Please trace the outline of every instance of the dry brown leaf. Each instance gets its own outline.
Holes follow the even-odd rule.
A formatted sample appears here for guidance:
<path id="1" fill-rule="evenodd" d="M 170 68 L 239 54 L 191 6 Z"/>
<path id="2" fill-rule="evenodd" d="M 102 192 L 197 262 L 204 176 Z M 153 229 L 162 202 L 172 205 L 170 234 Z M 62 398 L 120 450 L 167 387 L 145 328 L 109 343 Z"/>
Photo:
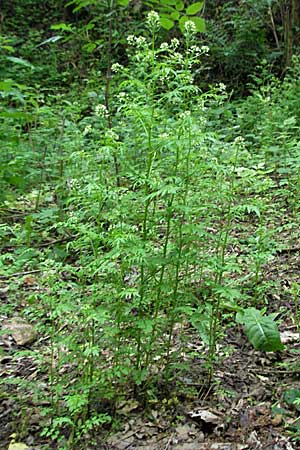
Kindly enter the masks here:
<path id="1" fill-rule="evenodd" d="M 280 338 L 282 343 L 285 344 L 291 342 L 299 341 L 300 335 L 300 333 L 298 333 L 286 330 L 287 331 L 280 332 Z"/>
<path id="2" fill-rule="evenodd" d="M 194 419 L 197 418 L 198 420 L 198 418 L 205 422 L 210 424 L 217 425 L 221 423 L 223 418 L 213 413 L 208 410 L 202 409 L 196 409 L 198 410 L 191 411 L 189 412 L 189 416 Z"/>

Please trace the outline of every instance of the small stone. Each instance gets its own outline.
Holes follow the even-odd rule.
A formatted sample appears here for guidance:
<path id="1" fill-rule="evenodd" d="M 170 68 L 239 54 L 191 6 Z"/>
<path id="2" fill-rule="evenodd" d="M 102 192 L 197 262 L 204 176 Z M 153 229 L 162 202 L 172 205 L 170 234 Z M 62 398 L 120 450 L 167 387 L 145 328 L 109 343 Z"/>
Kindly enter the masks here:
<path id="1" fill-rule="evenodd" d="M 3 323 L 2 329 L 7 332 L 7 334 L 12 336 L 16 343 L 16 344 L 21 346 L 29 344 L 35 341 L 37 337 L 37 333 L 32 325 L 22 318 L 18 317 L 13 318 L 8 320 Z"/>
<path id="2" fill-rule="evenodd" d="M 30 448 L 25 444 L 23 443 L 11 443 L 8 448 L 8 450 L 25 450 Z"/>

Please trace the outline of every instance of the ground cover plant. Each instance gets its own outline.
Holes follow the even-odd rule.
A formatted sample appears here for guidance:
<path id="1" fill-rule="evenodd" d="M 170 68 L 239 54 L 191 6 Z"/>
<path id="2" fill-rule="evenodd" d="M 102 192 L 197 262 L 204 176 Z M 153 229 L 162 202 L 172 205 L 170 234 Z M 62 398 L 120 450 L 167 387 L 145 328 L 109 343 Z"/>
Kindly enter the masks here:
<path id="1" fill-rule="evenodd" d="M 1 144 L 4 156 L 1 165 L 1 248 L 0 267 L 1 297 L 1 424 L 3 448 L 52 448 L 58 449 L 117 448 L 235 448 L 297 448 L 299 433 L 297 413 L 299 405 L 298 367 L 299 325 L 298 232 L 299 222 L 299 115 L 297 99 L 299 95 L 299 62 L 296 57 L 283 82 L 273 76 L 264 63 L 248 88 L 251 93 L 246 99 L 231 101 L 231 94 L 221 82 L 201 90 L 195 79 L 202 75 L 202 60 L 209 58 L 209 48 L 199 45 L 195 22 L 184 21 L 183 38 L 160 42 L 160 17 L 153 10 L 146 16 L 143 35 L 127 35 L 126 64 L 114 63 L 103 74 L 94 72 L 81 86 L 80 93 L 48 93 L 20 83 L 10 65 L 4 73 L 7 77 L 0 86 L 3 105 L 1 112 Z M 26 59 L 9 57 L 8 61 L 25 71 L 34 70 Z M 11 42 L 2 41 L 5 56 L 12 54 Z"/>

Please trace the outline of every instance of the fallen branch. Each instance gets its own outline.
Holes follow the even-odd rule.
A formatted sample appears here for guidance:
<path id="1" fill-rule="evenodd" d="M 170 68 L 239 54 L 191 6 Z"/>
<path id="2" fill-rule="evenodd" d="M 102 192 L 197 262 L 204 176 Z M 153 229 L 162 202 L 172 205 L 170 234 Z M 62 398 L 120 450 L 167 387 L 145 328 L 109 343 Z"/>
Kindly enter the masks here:
<path id="1" fill-rule="evenodd" d="M 12 274 L 6 275 L 2 275 L 0 276 L 0 280 L 4 280 L 9 279 L 14 277 L 23 276 L 35 273 L 39 273 L 42 271 L 39 269 L 35 269 L 37 270 L 32 270 L 20 272 L 17 272 Z"/>

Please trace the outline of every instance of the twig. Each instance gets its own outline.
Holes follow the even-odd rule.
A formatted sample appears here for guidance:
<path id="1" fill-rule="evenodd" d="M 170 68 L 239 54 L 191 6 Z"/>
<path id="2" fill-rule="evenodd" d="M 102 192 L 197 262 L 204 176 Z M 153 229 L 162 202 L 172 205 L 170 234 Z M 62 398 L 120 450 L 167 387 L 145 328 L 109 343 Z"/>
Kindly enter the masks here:
<path id="1" fill-rule="evenodd" d="M 57 243 L 62 243 L 78 237 L 78 235 L 74 235 L 76 236 L 70 236 L 62 238 L 57 239 L 49 242 L 45 242 L 39 245 L 38 244 L 38 248 L 41 248 L 50 246 Z"/>
<path id="2" fill-rule="evenodd" d="M 41 271 L 41 269 L 35 269 L 37 270 L 32 270 L 20 272 L 18 272 L 8 275 L 4 275 L 0 276 L 0 280 L 4 280 L 15 277 L 27 275 L 35 273 L 40 273 Z"/>
<path id="3" fill-rule="evenodd" d="M 272 10 L 271 5 L 268 10 L 268 11 L 270 18 L 271 22 L 271 26 L 274 37 L 276 44 L 278 50 L 280 50 L 280 45 L 277 33 L 275 24 Z"/>
<path id="4" fill-rule="evenodd" d="M 298 252 L 300 249 L 300 247 L 292 247 L 290 248 L 286 248 L 278 249 L 276 252 L 277 254 L 292 253 Z"/>
<path id="5" fill-rule="evenodd" d="M 167 442 L 165 447 L 164 450 L 169 450 L 170 446 L 171 442 L 172 444 L 173 437 L 173 433 L 168 440 L 168 442 Z"/>

